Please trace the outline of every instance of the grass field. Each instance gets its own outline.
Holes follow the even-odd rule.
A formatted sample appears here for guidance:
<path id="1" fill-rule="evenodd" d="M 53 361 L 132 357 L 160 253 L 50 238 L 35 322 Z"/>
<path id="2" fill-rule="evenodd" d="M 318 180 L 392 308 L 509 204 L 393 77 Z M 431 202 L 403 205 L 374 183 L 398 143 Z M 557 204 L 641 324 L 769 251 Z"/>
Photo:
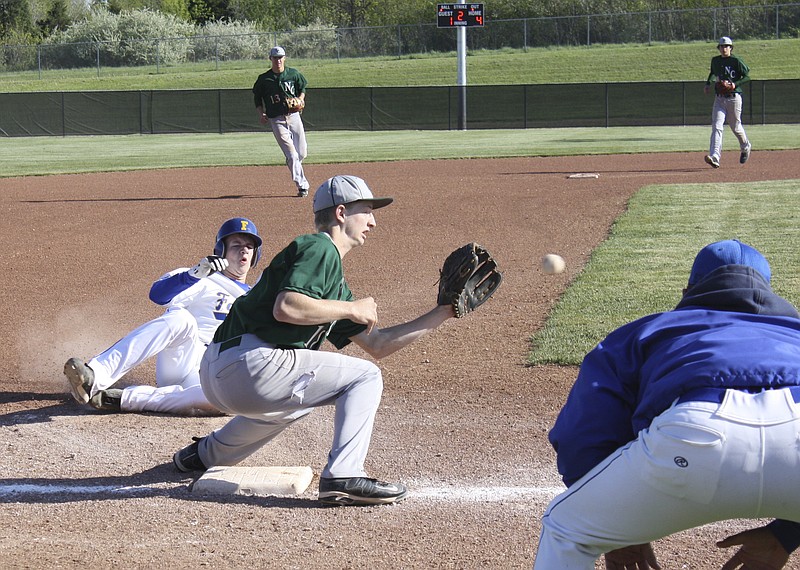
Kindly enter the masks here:
<path id="1" fill-rule="evenodd" d="M 490 158 L 525 156 L 563 156 L 579 154 L 621 154 L 651 152 L 696 152 L 708 146 L 709 127 L 616 127 L 596 128 L 436 131 L 319 132 L 309 134 L 309 156 L 305 162 L 309 164 L 325 164 L 343 162 L 366 162 L 421 159 Z M 237 134 L 146 135 L 69 137 L 28 137 L 0 138 L 0 177 L 144 169 L 215 166 L 282 165 L 286 161 L 269 133 L 243 133 Z M 800 132 L 795 125 L 748 125 L 747 132 L 759 150 L 800 149 Z M 735 138 L 727 135 L 724 140 L 726 150 L 736 149 Z"/>
<path id="2" fill-rule="evenodd" d="M 578 365 L 589 350 L 612 330 L 625 323 L 649 314 L 672 309 L 678 303 L 687 279 L 697 243 L 711 243 L 723 236 L 735 237 L 756 246 L 770 260 L 773 272 L 772 284 L 775 291 L 797 306 L 800 302 L 800 252 L 796 246 L 800 237 L 797 214 L 800 209 L 800 180 L 739 184 L 649 186 L 642 189 L 629 202 L 628 211 L 617 220 L 608 239 L 594 251 L 588 264 L 559 301 L 544 328 L 534 336 L 530 361 L 535 364 L 550 363 Z"/>
<path id="3" fill-rule="evenodd" d="M 598 45 L 590 47 L 546 48 L 470 52 L 467 59 L 467 78 L 470 85 L 666 81 L 703 81 L 708 75 L 710 59 L 718 53 L 713 42 L 694 42 L 683 44 L 624 45 Z M 1 74 L 0 92 L 239 88 L 250 88 L 258 74 L 267 69 L 267 61 L 223 62 L 217 71 L 213 63 L 168 67 L 108 68 L 59 71 L 30 72 Z M 397 58 L 389 57 L 328 60 L 287 59 L 287 65 L 300 69 L 309 81 L 309 88 L 384 86 L 425 86 L 456 85 L 456 53 L 434 53 Z M 800 39 L 777 40 L 736 42 L 735 53 L 743 58 L 751 69 L 753 79 L 800 79 Z"/>

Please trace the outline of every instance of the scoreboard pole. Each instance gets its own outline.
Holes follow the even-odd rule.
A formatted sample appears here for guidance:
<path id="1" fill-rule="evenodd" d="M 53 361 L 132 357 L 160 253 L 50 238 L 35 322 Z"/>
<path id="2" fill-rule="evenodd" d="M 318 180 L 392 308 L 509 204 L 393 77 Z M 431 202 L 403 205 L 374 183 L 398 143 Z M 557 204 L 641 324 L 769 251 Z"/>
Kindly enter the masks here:
<path id="1" fill-rule="evenodd" d="M 472 26 L 484 26 L 484 6 L 481 2 L 477 4 L 437 4 L 437 28 L 456 28 L 457 50 L 457 78 L 458 110 L 458 130 L 467 130 L 467 84 L 466 61 L 467 51 L 466 28 Z"/>
<path id="2" fill-rule="evenodd" d="M 466 27 L 462 26 L 456 29 L 457 35 L 457 75 L 458 97 L 459 112 L 458 117 L 458 130 L 467 130 L 467 108 L 466 99 L 467 89 L 466 56 L 467 52 L 466 35 Z"/>

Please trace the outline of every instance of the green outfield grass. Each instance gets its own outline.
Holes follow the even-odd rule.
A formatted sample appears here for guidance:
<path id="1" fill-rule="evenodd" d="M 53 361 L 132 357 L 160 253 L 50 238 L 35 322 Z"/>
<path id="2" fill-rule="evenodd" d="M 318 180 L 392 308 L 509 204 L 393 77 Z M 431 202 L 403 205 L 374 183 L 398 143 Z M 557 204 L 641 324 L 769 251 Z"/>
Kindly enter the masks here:
<path id="1" fill-rule="evenodd" d="M 551 156 L 655 152 L 705 152 L 711 127 L 637 127 L 445 131 L 309 132 L 309 164 L 427 159 L 470 158 L 493 158 L 523 156 Z M 148 135 L 68 137 L 26 137 L 0 138 L 0 177 L 164 168 L 219 166 L 281 165 L 286 162 L 271 133 Z M 747 125 L 747 131 L 757 150 L 800 149 L 800 135 L 796 125 Z M 735 137 L 725 137 L 725 150 L 737 150 Z"/>
<path id="2" fill-rule="evenodd" d="M 590 47 L 541 48 L 524 50 L 472 51 L 467 56 L 467 80 L 470 85 L 666 81 L 704 81 L 708 74 L 710 59 L 718 53 L 713 42 L 694 42 L 682 44 L 625 45 L 598 45 Z M 0 92 L 180 89 L 250 88 L 258 74 L 266 70 L 266 62 L 250 61 L 246 62 L 221 62 L 218 71 L 213 63 L 127 68 L 94 68 L 58 71 L 0 73 Z M 332 60 L 293 59 L 289 53 L 288 65 L 300 69 L 309 81 L 309 88 L 385 86 L 435 86 L 456 84 L 456 53 L 432 53 L 394 58 L 387 57 Z M 745 60 L 751 69 L 753 79 L 800 79 L 800 39 L 790 39 L 736 42 L 735 53 Z"/>
<path id="3" fill-rule="evenodd" d="M 615 222 L 609 238 L 594 251 L 587 265 L 558 302 L 544 328 L 533 337 L 530 362 L 534 364 L 552 363 L 578 366 L 586 353 L 610 332 L 621 325 L 648 314 L 672 309 L 679 301 L 697 251 L 708 243 L 727 238 L 737 238 L 756 247 L 768 258 L 773 270 L 772 284 L 775 291 L 797 305 L 800 301 L 800 226 L 797 222 L 797 213 L 800 209 L 800 180 L 755 183 L 715 185 L 664 185 L 645 187 L 630 200 L 628 211 Z"/>

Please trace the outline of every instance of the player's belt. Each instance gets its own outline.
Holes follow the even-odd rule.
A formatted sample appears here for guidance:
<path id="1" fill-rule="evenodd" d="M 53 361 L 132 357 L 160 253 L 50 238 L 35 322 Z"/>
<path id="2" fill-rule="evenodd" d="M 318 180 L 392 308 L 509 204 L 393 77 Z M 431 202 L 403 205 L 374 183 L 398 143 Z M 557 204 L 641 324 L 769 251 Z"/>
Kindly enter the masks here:
<path id="1" fill-rule="evenodd" d="M 732 93 L 724 94 L 718 94 L 718 96 L 725 98 L 730 98 L 734 97 L 739 93 L 735 92 L 730 92 Z"/>
<path id="2" fill-rule="evenodd" d="M 238 347 L 241 343 L 242 337 L 238 336 L 220 343 L 218 353 L 221 353 L 231 348 Z"/>
<path id="3" fill-rule="evenodd" d="M 679 404 L 687 402 L 703 402 L 722 403 L 727 389 L 718 387 L 708 387 L 706 388 L 700 388 L 687 392 L 680 397 L 677 402 Z M 767 389 L 789 389 L 795 402 L 800 404 L 800 386 L 777 386 L 773 388 L 763 388 L 755 387 L 748 389 L 737 388 L 740 390 L 747 392 L 758 393 Z"/>

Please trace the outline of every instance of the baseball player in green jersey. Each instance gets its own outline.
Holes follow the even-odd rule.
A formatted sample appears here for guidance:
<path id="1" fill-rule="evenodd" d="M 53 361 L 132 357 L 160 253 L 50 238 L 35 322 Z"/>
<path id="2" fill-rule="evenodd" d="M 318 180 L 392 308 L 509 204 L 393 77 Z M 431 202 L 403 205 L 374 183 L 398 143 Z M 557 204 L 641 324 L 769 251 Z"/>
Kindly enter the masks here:
<path id="1" fill-rule="evenodd" d="M 739 142 L 740 148 L 740 163 L 744 164 L 748 159 L 751 151 L 751 145 L 743 128 L 741 120 L 742 104 L 742 93 L 741 86 L 750 80 L 748 67 L 739 57 L 732 55 L 733 43 L 730 37 L 724 36 L 719 39 L 718 46 L 721 55 L 713 57 L 711 61 L 710 72 L 707 78 L 704 90 L 706 94 L 710 93 L 712 82 L 716 77 L 715 92 L 715 99 L 712 112 L 712 129 L 709 154 L 705 156 L 705 162 L 714 168 L 719 168 L 722 148 L 723 130 L 726 120 Z M 725 91 L 719 87 L 726 81 L 732 84 L 733 90 Z"/>
<path id="2" fill-rule="evenodd" d="M 415 319 L 387 328 L 378 328 L 377 304 L 372 297 L 355 299 L 343 275 L 342 258 L 353 249 L 362 245 L 376 225 L 374 211 L 390 204 L 393 198 L 376 198 L 361 178 L 340 174 L 324 182 L 315 192 L 313 203 L 317 233 L 298 237 L 276 255 L 252 290 L 237 300 L 206 351 L 200 370 L 201 385 L 207 398 L 219 409 L 235 416 L 226 425 L 175 453 L 172 461 L 180 472 L 203 471 L 210 467 L 235 465 L 272 440 L 287 427 L 320 406 L 335 406 L 333 443 L 319 482 L 319 501 L 334 505 L 368 505 L 392 503 L 405 498 L 408 489 L 400 483 L 389 483 L 367 477 L 364 464 L 383 387 L 381 371 L 373 362 L 335 352 L 318 350 L 326 338 L 339 350 L 353 341 L 376 360 L 400 350 L 456 315 L 451 305 L 439 305 Z"/>
<path id="3" fill-rule="evenodd" d="M 300 116 L 300 109 L 287 107 L 287 99 L 299 98 L 305 106 L 305 91 L 307 82 L 303 75 L 296 69 L 285 66 L 286 52 L 282 46 L 274 46 L 270 52 L 271 69 L 259 76 L 252 89 L 255 104 L 261 125 L 269 122 L 275 138 L 283 153 L 297 189 L 297 196 L 304 197 L 308 195 L 309 183 L 305 176 L 302 161 L 307 157 L 307 145 L 303 122 Z"/>

